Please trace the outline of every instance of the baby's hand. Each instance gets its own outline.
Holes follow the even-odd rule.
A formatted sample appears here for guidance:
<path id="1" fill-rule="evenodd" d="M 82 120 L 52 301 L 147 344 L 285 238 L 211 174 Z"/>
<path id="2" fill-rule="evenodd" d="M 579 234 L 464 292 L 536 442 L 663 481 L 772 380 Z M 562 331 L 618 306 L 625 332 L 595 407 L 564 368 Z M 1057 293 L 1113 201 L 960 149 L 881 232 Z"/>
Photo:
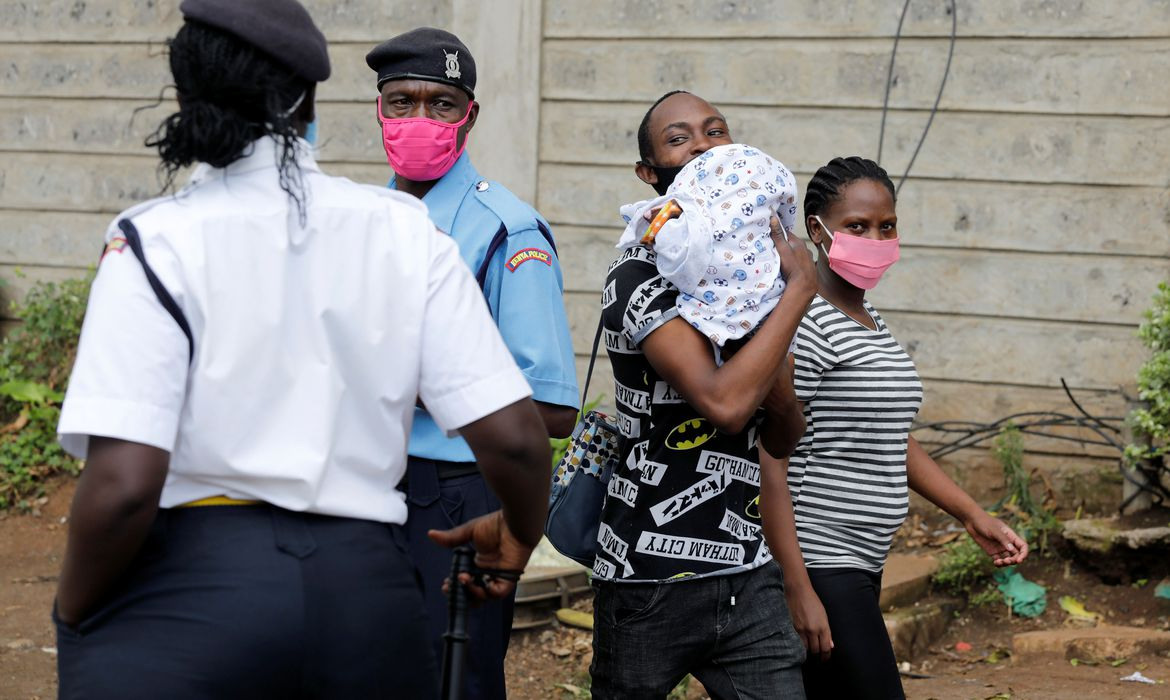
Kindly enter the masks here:
<path id="1" fill-rule="evenodd" d="M 647 211 L 643 214 L 643 218 L 648 221 L 652 221 L 661 213 L 664 208 L 670 209 L 669 215 L 665 219 L 677 218 L 682 214 L 681 206 L 675 200 L 671 200 L 659 207 L 656 207 Z"/>
<path id="2" fill-rule="evenodd" d="M 650 222 L 649 226 L 641 239 L 641 243 L 647 245 L 652 245 L 656 236 L 668 220 L 680 217 L 682 210 L 675 200 L 670 200 L 662 206 L 649 211 L 644 215 Z"/>

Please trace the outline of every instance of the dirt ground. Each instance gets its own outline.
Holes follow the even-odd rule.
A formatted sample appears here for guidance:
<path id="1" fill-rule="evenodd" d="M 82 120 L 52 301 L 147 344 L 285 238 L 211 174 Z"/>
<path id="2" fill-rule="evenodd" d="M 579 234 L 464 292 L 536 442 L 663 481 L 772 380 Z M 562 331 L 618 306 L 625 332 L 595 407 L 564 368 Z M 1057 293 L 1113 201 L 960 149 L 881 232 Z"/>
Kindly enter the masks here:
<path id="1" fill-rule="evenodd" d="M 1108 624 L 1170 630 L 1170 602 L 1153 597 L 1154 582 L 1107 586 L 1075 564 L 1054 556 L 1034 557 L 1019 568 L 1024 576 L 1049 588 L 1048 609 L 1035 620 L 1009 616 L 1003 604 L 966 608 L 957 614 L 945 634 L 920 657 L 910 660 L 903 682 L 910 700 L 1068 700 L 1072 699 L 1119 700 L 1170 699 L 1170 659 L 1164 656 L 1118 659 L 1060 659 L 1021 662 L 1010 658 L 1011 636 L 1019 632 L 1058 628 L 1066 624 L 1068 616 L 1056 602 L 1063 595 L 1073 596 L 1090 611 L 1101 613 Z M 64 545 L 65 521 L 73 484 L 62 481 L 32 514 L 0 516 L 0 700 L 50 699 L 56 696 L 54 634 L 48 615 Z M 508 659 L 509 696 L 517 700 L 587 697 L 590 632 L 553 624 L 515 633 Z M 901 536 L 898 545 L 902 551 L 934 552 L 929 538 Z M 701 686 L 693 682 L 674 697 L 695 700 L 704 697 Z M 1119 680 L 1136 671 L 1162 683 L 1149 685 Z M 937 524 L 912 522 L 906 531 L 931 531 Z M 589 610 L 588 596 L 578 598 L 574 607 Z"/>

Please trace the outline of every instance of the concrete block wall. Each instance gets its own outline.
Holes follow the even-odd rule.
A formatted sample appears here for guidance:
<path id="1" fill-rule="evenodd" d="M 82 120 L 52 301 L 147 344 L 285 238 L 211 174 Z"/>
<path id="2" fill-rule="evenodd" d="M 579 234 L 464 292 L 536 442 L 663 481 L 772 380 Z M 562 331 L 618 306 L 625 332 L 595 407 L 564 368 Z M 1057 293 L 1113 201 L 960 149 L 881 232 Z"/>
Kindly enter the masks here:
<path id="1" fill-rule="evenodd" d="M 20 297 L 33 281 L 78 276 L 97 259 L 106 227 L 117 212 L 160 193 L 156 154 L 142 145 L 164 117 L 176 109 L 173 90 L 162 91 L 170 80 L 164 41 L 182 25 L 177 0 L 42 0 L 0 0 L 0 231 L 0 277 L 9 283 L 0 291 L 5 301 Z M 364 54 L 380 41 L 417 26 L 438 26 L 454 30 L 474 49 L 480 74 L 477 96 L 484 105 L 469 147 L 486 176 L 502 179 L 531 200 L 534 195 L 540 4 L 534 0 L 511 1 L 492 10 L 475 0 L 350 0 L 343 2 L 308 0 L 305 4 L 329 40 L 333 75 L 318 91 L 320 160 L 327 171 L 367 183 L 385 183 L 389 175 L 375 114 L 375 74 L 365 65 Z M 513 95 L 517 83 L 533 86 L 521 95 Z"/>
<path id="2" fill-rule="evenodd" d="M 924 421 L 963 420 L 987 422 L 1022 411 L 1073 410 L 1059 387 L 1063 377 L 1091 411 L 1109 416 L 1125 413 L 1119 386 L 1130 386 L 1145 355 L 1133 332 L 1159 281 L 1170 279 L 1170 97 L 1163 84 L 1170 71 L 1170 5 L 1159 0 L 1082 3 L 958 0 L 958 41 L 940 110 L 900 197 L 899 215 L 905 253 L 871 297 L 914 358 L 927 386 Z M 886 70 L 902 3 L 883 0 L 704 2 L 700 0 L 546 1 L 538 205 L 555 225 L 566 267 L 567 297 L 578 353 L 588 349 L 597 318 L 599 291 L 619 231 L 616 205 L 652 194 L 635 178 L 636 128 L 647 107 L 668 89 L 688 89 L 722 108 L 737 139 L 759 145 L 795 170 L 802 189 L 815 169 L 836 155 L 876 155 Z M 946 0 L 911 1 L 894 70 L 883 163 L 896 179 L 905 169 L 933 104 L 946 59 L 951 22 Z M 1121 488 L 1111 452 L 1053 439 L 1028 439 L 1029 463 L 1050 475 L 1066 506 L 1115 504 Z M 962 483 L 989 500 L 996 495 L 999 477 L 986 450 L 956 454 L 947 465 Z M 611 393 L 604 361 L 590 394 Z"/>
<path id="3" fill-rule="evenodd" d="M 1091 410 L 1114 416 L 1125 411 L 1116 387 L 1130 384 L 1145 354 L 1132 334 L 1157 282 L 1170 277 L 1170 48 L 1170 4 L 1162 0 L 1083 2 L 958 0 L 958 40 L 942 106 L 899 202 L 906 255 L 871 297 L 915 359 L 928 386 L 924 420 L 991 420 L 1020 411 L 1070 408 L 1058 384 L 1063 376 Z M 389 176 L 373 114 L 374 82 L 362 56 L 376 42 L 417 25 L 446 26 L 462 36 L 478 58 L 482 112 L 470 148 L 479 168 L 536 204 L 554 225 L 561 253 L 581 379 L 596 319 L 598 294 L 618 231 L 616 206 L 650 192 L 634 178 L 635 130 L 646 107 L 664 91 L 686 87 L 723 108 L 739 139 L 761 145 L 797 171 L 802 188 L 814 169 L 836 155 L 875 155 L 889 52 L 902 3 L 891 0 L 639 0 L 401 0 L 306 1 L 329 40 L 335 75 L 319 91 L 321 160 L 327 171 L 378 184 Z M 115 212 L 159 192 L 154 156 L 141 142 L 174 107 L 172 91 L 152 110 L 168 77 L 163 41 L 179 27 L 178 0 L 0 0 L 0 277 L 8 281 L 0 295 L 18 298 L 33 280 L 75 276 L 97 259 L 102 233 Z M 947 0 L 913 0 L 904 26 L 891 95 L 884 165 L 900 175 L 927 120 L 946 56 L 950 26 Z M 1060 441 L 1032 440 L 1033 463 L 1055 476 L 1072 501 L 1113 488 L 1116 470 L 1103 453 Z M 985 453 L 970 452 L 950 464 L 961 480 L 978 489 L 994 483 Z M 612 394 L 608 365 L 602 358 L 591 394 Z"/>

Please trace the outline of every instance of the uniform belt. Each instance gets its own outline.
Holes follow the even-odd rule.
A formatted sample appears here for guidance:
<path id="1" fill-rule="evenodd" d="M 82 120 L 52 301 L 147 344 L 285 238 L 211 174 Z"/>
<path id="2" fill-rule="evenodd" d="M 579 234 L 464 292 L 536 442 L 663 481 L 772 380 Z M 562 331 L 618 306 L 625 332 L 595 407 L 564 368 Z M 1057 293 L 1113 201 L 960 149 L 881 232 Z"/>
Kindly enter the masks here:
<path id="1" fill-rule="evenodd" d="M 412 500 L 420 499 L 426 502 L 438 497 L 438 483 L 442 481 L 480 473 L 477 464 L 473 462 L 454 462 L 424 458 L 409 457 L 407 470 L 397 488 L 414 497 Z"/>
<path id="2" fill-rule="evenodd" d="M 179 505 L 180 508 L 193 507 L 218 506 L 251 506 L 264 504 L 260 500 L 237 499 L 220 495 L 199 499 Z"/>
<path id="3" fill-rule="evenodd" d="M 409 476 L 412 471 L 416 473 L 424 469 L 434 475 L 436 479 L 440 481 L 479 473 L 480 471 L 476 463 L 472 462 L 453 462 L 423 458 L 410 457 L 408 464 L 413 463 L 415 467 L 408 466 L 407 472 L 399 484 L 399 489 L 405 490 L 409 482 Z"/>
<path id="4" fill-rule="evenodd" d="M 435 462 L 437 477 L 441 480 L 455 478 L 475 474 L 479 472 L 477 464 L 473 462 L 449 462 L 436 460 Z"/>

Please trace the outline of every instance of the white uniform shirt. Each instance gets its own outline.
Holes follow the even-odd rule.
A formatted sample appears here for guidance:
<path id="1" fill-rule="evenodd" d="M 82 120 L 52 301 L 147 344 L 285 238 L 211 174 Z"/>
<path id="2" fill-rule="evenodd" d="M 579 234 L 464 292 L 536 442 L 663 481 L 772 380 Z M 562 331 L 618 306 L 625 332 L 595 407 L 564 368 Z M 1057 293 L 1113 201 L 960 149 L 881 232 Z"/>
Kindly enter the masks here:
<path id="1" fill-rule="evenodd" d="M 769 218 L 777 216 L 786 232 L 791 233 L 795 226 L 797 188 L 795 178 L 783 164 L 755 148 L 740 143 L 714 147 L 688 162 L 662 197 L 621 206 L 620 212 L 627 225 L 617 246 L 624 249 L 638 245 L 649 224 L 645 215 L 673 198 L 681 207 L 681 215 L 663 225 L 653 243 L 658 271 L 680 290 L 677 301 L 678 314 L 717 345 L 747 336 L 776 306 L 785 287 L 778 254 L 769 234 Z"/>
<path id="2" fill-rule="evenodd" d="M 307 224 L 301 227 L 295 205 L 278 184 L 275 140 L 257 140 L 252 153 L 222 170 L 201 165 L 184 191 L 123 212 L 137 226 L 148 262 L 189 320 L 196 349 L 189 365 L 188 340 L 149 287 L 144 270 L 113 224 L 107 234 L 107 250 L 95 279 L 59 427 L 63 447 L 84 459 L 89 435 L 113 437 L 170 450 L 170 469 L 159 505 L 169 507 L 215 495 L 262 500 L 287 509 L 397 523 L 405 522 L 407 510 L 396 485 L 405 471 L 406 446 L 417 396 L 442 428 L 451 432 L 531 394 L 498 333 L 479 289 L 450 238 L 437 232 L 419 200 L 382 188 L 323 175 L 310 155 L 300 157 L 308 197 Z"/>

